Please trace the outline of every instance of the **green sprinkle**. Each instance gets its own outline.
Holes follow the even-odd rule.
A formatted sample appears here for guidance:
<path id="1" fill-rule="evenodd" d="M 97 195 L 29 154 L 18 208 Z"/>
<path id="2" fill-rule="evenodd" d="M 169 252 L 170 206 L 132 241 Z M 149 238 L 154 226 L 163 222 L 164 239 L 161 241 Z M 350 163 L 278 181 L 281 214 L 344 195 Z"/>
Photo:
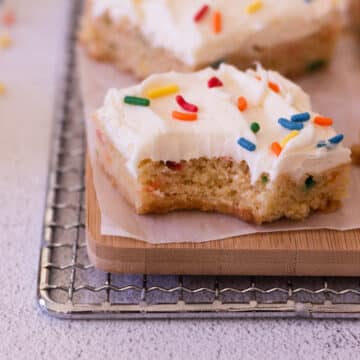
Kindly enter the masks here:
<path id="1" fill-rule="evenodd" d="M 319 59 L 312 62 L 307 65 L 307 70 L 310 72 L 316 71 L 326 66 L 327 65 L 327 61 L 322 59 Z"/>
<path id="2" fill-rule="evenodd" d="M 250 128 L 252 131 L 252 132 L 256 134 L 260 129 L 260 125 L 256 122 L 252 122 L 254 123 L 251 123 Z"/>
<path id="3" fill-rule="evenodd" d="M 314 179 L 313 180 L 313 176 L 308 176 L 306 180 L 305 181 L 305 187 L 306 189 L 310 189 L 316 185 L 316 183 Z"/>
<path id="4" fill-rule="evenodd" d="M 124 103 L 131 105 L 144 106 L 149 106 L 150 104 L 150 100 L 146 98 L 144 98 L 133 96 L 125 96 L 124 99 Z"/>
<path id="5" fill-rule="evenodd" d="M 265 184 L 269 181 L 269 180 L 267 175 L 263 175 L 261 178 L 262 183 Z"/>
<path id="6" fill-rule="evenodd" d="M 221 60 L 218 60 L 212 63 L 211 66 L 213 69 L 218 69 L 223 62 L 224 64 L 225 60 L 223 59 L 219 59 Z"/>

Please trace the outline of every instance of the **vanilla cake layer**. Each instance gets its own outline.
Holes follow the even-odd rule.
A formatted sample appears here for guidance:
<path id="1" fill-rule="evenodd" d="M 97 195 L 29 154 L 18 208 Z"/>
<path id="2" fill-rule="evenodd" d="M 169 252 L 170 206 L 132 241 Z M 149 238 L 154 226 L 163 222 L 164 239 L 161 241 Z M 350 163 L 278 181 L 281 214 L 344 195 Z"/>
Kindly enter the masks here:
<path id="1" fill-rule="evenodd" d="M 107 94 L 104 105 L 94 116 L 97 134 L 97 146 L 98 161 L 113 183 L 134 207 L 139 214 L 160 213 L 181 209 L 195 209 L 232 214 L 250 222 L 259 223 L 273 221 L 280 218 L 303 219 L 313 210 L 333 210 L 340 205 L 347 192 L 349 177 L 350 151 L 341 144 L 343 137 L 333 129 L 331 119 L 319 115 L 312 111 L 309 98 L 300 88 L 277 73 L 260 69 L 243 72 L 223 63 L 218 70 L 206 69 L 192 74 L 170 73 L 152 76 L 137 86 L 119 90 L 112 89 Z M 140 106 L 124 99 L 129 97 L 142 102 Z"/>
<path id="2" fill-rule="evenodd" d="M 242 69 L 249 67 L 255 61 L 259 61 L 266 67 L 271 68 L 289 76 L 293 76 L 315 68 L 326 63 L 330 60 L 339 32 L 340 24 L 338 8 L 328 1 L 318 0 L 307 2 L 300 0 L 289 1 L 281 0 L 265 0 L 261 9 L 251 14 L 246 13 L 246 3 L 217 1 L 210 2 L 208 13 L 200 22 L 194 22 L 193 16 L 203 3 L 199 1 L 183 1 L 179 10 L 179 2 L 159 1 L 137 2 L 125 1 L 120 4 L 109 1 L 89 1 L 86 5 L 80 32 L 80 40 L 84 44 L 90 55 L 99 60 L 113 62 L 119 69 L 131 71 L 139 78 L 144 78 L 153 73 L 165 72 L 170 70 L 183 71 L 193 71 L 207 66 L 220 60 L 233 64 Z M 215 9 L 222 14 L 222 30 L 215 34 L 212 29 L 212 17 Z M 155 7 L 162 18 L 156 18 Z"/>

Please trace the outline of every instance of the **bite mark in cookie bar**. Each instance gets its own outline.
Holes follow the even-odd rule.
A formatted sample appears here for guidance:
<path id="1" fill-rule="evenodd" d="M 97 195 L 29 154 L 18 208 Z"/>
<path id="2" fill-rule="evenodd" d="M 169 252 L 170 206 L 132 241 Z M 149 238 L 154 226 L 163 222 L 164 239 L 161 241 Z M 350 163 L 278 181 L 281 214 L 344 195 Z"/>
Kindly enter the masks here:
<path id="1" fill-rule="evenodd" d="M 250 3 L 248 8 L 237 0 L 220 2 L 208 1 L 205 7 L 202 2 L 190 0 L 180 1 L 150 1 L 133 3 L 129 0 L 118 3 L 104 0 L 88 0 L 85 9 L 80 32 L 80 40 L 84 44 L 90 55 L 97 59 L 111 62 L 122 70 L 129 70 L 141 79 L 151 74 L 169 71 L 193 71 L 221 61 L 225 61 L 242 69 L 248 68 L 254 61 L 260 61 L 265 67 L 274 69 L 291 77 L 326 64 L 330 59 L 340 30 L 340 18 L 338 8 L 327 0 L 319 0 L 308 2 L 301 0 L 290 1 L 286 0 L 268 0 Z M 157 20 L 157 13 L 163 18 Z"/>
<path id="2" fill-rule="evenodd" d="M 153 76 L 137 86 L 120 90 L 110 90 L 101 109 L 96 112 L 94 119 L 98 133 L 97 142 L 98 160 L 108 176 L 140 214 L 169 212 L 173 210 L 194 209 L 232 214 L 250 222 L 260 223 L 273 221 L 282 217 L 293 219 L 303 219 L 313 210 L 330 210 L 339 206 L 347 191 L 349 173 L 350 151 L 341 145 L 344 137 L 332 128 L 333 120 L 312 112 L 308 97 L 298 86 L 274 72 L 264 70 L 260 67 L 255 71 L 241 72 L 228 65 L 221 65 L 218 70 L 208 69 L 192 74 L 167 73 Z M 208 80 L 215 77 L 223 85 L 216 87 L 208 87 Z M 148 106 L 127 100 L 129 98 L 148 100 Z"/>

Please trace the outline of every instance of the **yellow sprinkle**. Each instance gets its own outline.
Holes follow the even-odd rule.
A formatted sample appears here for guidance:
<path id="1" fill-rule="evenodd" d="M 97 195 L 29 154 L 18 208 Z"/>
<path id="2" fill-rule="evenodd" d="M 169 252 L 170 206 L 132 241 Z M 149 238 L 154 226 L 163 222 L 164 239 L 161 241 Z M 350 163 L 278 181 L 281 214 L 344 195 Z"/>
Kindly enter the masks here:
<path id="1" fill-rule="evenodd" d="M 5 49 L 5 48 L 9 48 L 11 46 L 12 42 L 10 37 L 8 36 L 10 35 L 5 34 L 4 35 L 0 35 L 0 48 Z"/>
<path id="2" fill-rule="evenodd" d="M 284 137 L 280 143 L 281 147 L 284 148 L 289 141 L 293 138 L 297 136 L 299 133 L 299 131 L 297 130 L 293 130 L 295 131 L 291 131 L 288 135 Z"/>
<path id="3" fill-rule="evenodd" d="M 0 82 L 0 95 L 2 95 L 6 92 L 6 88 L 4 84 Z"/>
<path id="4" fill-rule="evenodd" d="M 175 93 L 179 91 L 179 89 L 178 85 L 174 84 L 172 84 L 170 85 L 153 89 L 146 92 L 146 96 L 151 99 L 152 99 L 168 95 Z"/>
<path id="5" fill-rule="evenodd" d="M 246 7 L 246 9 L 245 9 L 248 14 L 252 14 L 260 10 L 263 6 L 263 2 L 260 0 L 255 0 Z"/>

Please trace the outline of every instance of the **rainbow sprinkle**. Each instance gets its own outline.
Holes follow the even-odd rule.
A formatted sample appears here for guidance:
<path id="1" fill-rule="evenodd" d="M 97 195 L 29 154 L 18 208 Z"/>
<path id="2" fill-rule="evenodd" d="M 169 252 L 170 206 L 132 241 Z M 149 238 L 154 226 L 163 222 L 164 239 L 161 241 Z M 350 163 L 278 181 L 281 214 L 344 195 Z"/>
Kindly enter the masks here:
<path id="1" fill-rule="evenodd" d="M 175 93 L 179 91 L 179 89 L 178 85 L 174 84 L 171 84 L 166 86 L 155 88 L 146 92 L 147 97 L 151 98 L 149 99 L 154 99 L 160 97 L 169 95 Z"/>
<path id="2" fill-rule="evenodd" d="M 261 10 L 264 5 L 262 1 L 260 0 L 255 0 L 246 7 L 245 10 L 248 14 L 252 14 L 260 10 Z"/>
<path id="3" fill-rule="evenodd" d="M 208 87 L 211 88 L 215 87 L 219 87 L 223 86 L 223 85 L 222 81 L 218 78 L 214 76 L 215 77 L 210 78 L 208 81 Z"/>
<path id="4" fill-rule="evenodd" d="M 220 33 L 222 30 L 222 13 L 219 11 L 215 11 L 213 15 L 213 32 L 216 34 Z"/>
<path id="5" fill-rule="evenodd" d="M 328 142 L 324 140 L 320 140 L 317 145 L 317 148 L 328 147 Z"/>
<path id="6" fill-rule="evenodd" d="M 256 134 L 257 133 L 260 131 L 260 125 L 256 122 L 254 122 L 250 124 L 250 128 L 252 132 Z"/>
<path id="7" fill-rule="evenodd" d="M 247 99 L 245 97 L 241 96 L 238 99 L 237 104 L 237 108 L 238 106 L 239 111 L 243 112 L 247 109 L 248 105 Z"/>
<path id="8" fill-rule="evenodd" d="M 249 151 L 252 152 L 256 150 L 256 145 L 248 140 L 242 137 L 240 138 L 239 138 L 237 142 L 240 146 Z"/>
<path id="9" fill-rule="evenodd" d="M 181 106 L 185 111 L 194 112 L 198 112 L 198 107 L 195 105 L 187 102 L 181 95 L 177 95 L 176 97 L 176 101 L 180 107 Z"/>
<path id="10" fill-rule="evenodd" d="M 299 131 L 295 130 L 293 131 L 291 131 L 288 135 L 284 137 L 280 143 L 280 145 L 283 149 L 289 141 L 294 138 L 299 134 Z"/>
<path id="11" fill-rule="evenodd" d="M 271 145 L 271 149 L 273 153 L 277 156 L 279 156 L 281 153 L 282 149 L 281 145 L 277 142 L 273 142 Z"/>
<path id="12" fill-rule="evenodd" d="M 331 126 L 333 124 L 333 120 L 330 118 L 318 116 L 317 115 L 314 119 L 314 124 L 321 126 L 326 126 L 324 127 Z"/>
<path id="13" fill-rule="evenodd" d="M 303 129 L 304 126 L 303 123 L 299 122 L 296 122 L 290 121 L 284 118 L 280 118 L 279 120 L 278 118 L 278 123 L 283 127 L 289 130 L 299 130 Z"/>
<path id="14" fill-rule="evenodd" d="M 316 147 L 319 148 L 327 147 L 325 148 L 328 150 L 333 149 L 335 145 L 336 145 L 343 141 L 344 137 L 344 135 L 342 134 L 338 134 L 333 137 L 327 140 L 323 140 L 319 141 Z"/>
<path id="15" fill-rule="evenodd" d="M 337 135 L 333 137 L 328 140 L 330 144 L 339 144 L 342 140 L 343 142 L 344 136 L 343 134 L 342 134 L 337 134 Z"/>
<path id="16" fill-rule="evenodd" d="M 193 18 L 195 22 L 198 22 L 205 16 L 209 9 L 209 6 L 205 4 L 205 5 L 202 6 L 197 12 L 194 16 L 194 18 Z"/>
<path id="17" fill-rule="evenodd" d="M 145 98 L 133 96 L 125 96 L 124 99 L 124 103 L 131 105 L 142 106 L 149 106 L 150 104 L 150 100 Z"/>
<path id="18" fill-rule="evenodd" d="M 173 111 L 172 113 L 172 117 L 177 120 L 186 121 L 196 121 L 197 119 L 197 114 L 195 113 L 184 113 L 177 111 Z"/>
<path id="19" fill-rule="evenodd" d="M 269 81 L 268 83 L 268 87 L 272 90 L 277 93 L 280 93 L 280 89 L 279 85 L 273 82 Z"/>
<path id="20" fill-rule="evenodd" d="M 310 120 L 311 116 L 310 113 L 306 112 L 303 113 L 295 114 L 291 116 L 291 121 L 294 122 L 304 122 Z"/>

